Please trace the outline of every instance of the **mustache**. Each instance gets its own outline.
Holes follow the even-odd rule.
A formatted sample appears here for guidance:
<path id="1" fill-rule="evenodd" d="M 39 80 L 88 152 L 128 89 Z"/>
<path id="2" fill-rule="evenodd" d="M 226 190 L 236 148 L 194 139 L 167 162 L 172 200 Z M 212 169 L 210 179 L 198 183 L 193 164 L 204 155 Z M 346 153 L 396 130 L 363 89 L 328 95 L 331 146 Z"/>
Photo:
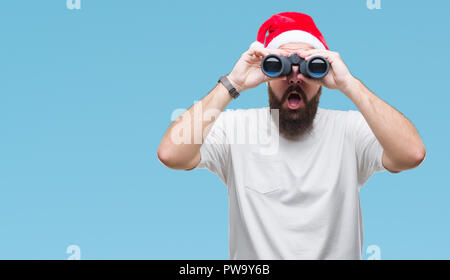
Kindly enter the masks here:
<path id="1" fill-rule="evenodd" d="M 288 97 L 289 93 L 293 92 L 298 93 L 301 97 L 303 102 L 307 105 L 307 98 L 305 93 L 301 87 L 297 85 L 292 85 L 294 86 L 289 86 L 283 95 L 282 99 L 281 100 L 281 104 L 283 104 L 286 100 Z"/>

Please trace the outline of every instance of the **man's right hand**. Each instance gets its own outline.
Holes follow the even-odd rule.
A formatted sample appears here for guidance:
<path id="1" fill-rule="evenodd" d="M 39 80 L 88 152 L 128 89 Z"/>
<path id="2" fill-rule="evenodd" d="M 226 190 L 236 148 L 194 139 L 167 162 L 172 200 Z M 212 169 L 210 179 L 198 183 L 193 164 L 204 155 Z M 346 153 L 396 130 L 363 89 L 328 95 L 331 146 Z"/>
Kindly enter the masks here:
<path id="1" fill-rule="evenodd" d="M 232 99 L 226 88 L 218 82 L 213 90 L 199 102 L 192 106 L 172 123 L 164 135 L 162 140 L 158 148 L 157 154 L 160 161 L 169 168 L 178 169 L 190 170 L 197 166 L 201 159 L 200 148 L 209 131 L 205 131 L 207 127 L 211 127 L 218 115 L 211 119 L 210 112 L 222 112 Z M 261 45 L 252 44 L 249 49 L 241 57 L 234 67 L 228 78 L 238 92 L 253 88 L 266 81 L 271 80 L 261 70 L 261 62 L 264 56 L 269 54 L 288 55 L 287 51 L 266 49 Z M 177 135 L 181 131 L 189 131 L 190 136 L 187 142 L 178 143 L 177 141 L 173 141 L 173 135 Z M 197 125 L 199 115 L 193 112 L 198 109 L 201 113 L 200 120 L 201 125 Z M 196 135 L 200 135 L 201 139 L 200 143 L 196 142 Z M 204 117 L 205 111 L 208 117 Z M 283 79 L 284 77 L 275 79 Z"/>
<path id="2" fill-rule="evenodd" d="M 264 82 L 271 80 L 278 79 L 282 79 L 285 77 L 270 78 L 263 73 L 261 69 L 261 62 L 264 57 L 269 54 L 274 54 L 286 56 L 289 56 L 289 52 L 278 49 L 270 49 L 264 48 L 263 44 L 257 43 L 252 43 L 249 49 L 241 55 L 240 59 L 237 62 L 228 76 L 228 78 L 236 89 L 240 93 L 245 90 L 253 88 Z"/>

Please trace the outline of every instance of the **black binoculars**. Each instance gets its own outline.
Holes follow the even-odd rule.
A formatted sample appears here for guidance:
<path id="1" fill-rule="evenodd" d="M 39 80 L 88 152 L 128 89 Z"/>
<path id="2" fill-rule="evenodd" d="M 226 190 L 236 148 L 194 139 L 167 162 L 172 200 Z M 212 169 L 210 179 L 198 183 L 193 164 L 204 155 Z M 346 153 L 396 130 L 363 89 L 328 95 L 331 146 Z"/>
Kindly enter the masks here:
<path id="1" fill-rule="evenodd" d="M 287 57 L 274 54 L 270 54 L 264 57 L 261 63 L 261 68 L 264 74 L 272 78 L 289 75 L 292 69 L 292 65 L 298 65 L 300 73 L 309 78 L 316 79 L 320 79 L 326 76 L 330 68 L 329 63 L 324 57 L 320 56 L 314 56 L 307 60 L 304 59 L 294 53 Z"/>

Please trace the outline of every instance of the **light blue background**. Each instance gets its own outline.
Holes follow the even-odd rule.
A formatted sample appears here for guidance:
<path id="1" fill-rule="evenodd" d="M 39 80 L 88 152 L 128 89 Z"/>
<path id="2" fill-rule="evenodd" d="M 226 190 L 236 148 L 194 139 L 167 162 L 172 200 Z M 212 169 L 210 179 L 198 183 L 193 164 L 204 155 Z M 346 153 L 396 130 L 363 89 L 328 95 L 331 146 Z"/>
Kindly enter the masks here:
<path id="1" fill-rule="evenodd" d="M 74 243 L 81 247 L 81 259 L 228 259 L 228 216 L 226 188 L 215 175 L 206 170 L 188 172 L 168 170 L 156 158 L 156 150 L 174 109 L 189 107 L 214 87 L 219 76 L 230 71 L 236 61 L 255 39 L 258 28 L 272 14 L 285 11 L 305 12 L 313 16 L 331 48 L 340 52 L 351 71 L 379 96 L 407 116 L 418 127 L 427 148 L 427 156 L 420 168 L 395 175 L 387 173 L 376 174 L 361 191 L 365 233 L 364 250 L 370 245 L 380 246 L 382 259 L 450 259 L 449 152 L 449 69 L 450 1 L 381 1 L 382 10 L 368 10 L 365 0 L 339 1 L 126 1 L 82 0 L 82 10 L 67 10 L 65 0 L 8 0 L 0 4 L 0 259 L 67 259 L 66 247 Z M 243 94 L 229 108 L 246 108 L 267 106 L 267 88 L 262 85 Z M 321 107 L 346 110 L 356 108 L 341 92 L 324 90 Z M 402 68 L 389 67 L 391 61 Z"/>

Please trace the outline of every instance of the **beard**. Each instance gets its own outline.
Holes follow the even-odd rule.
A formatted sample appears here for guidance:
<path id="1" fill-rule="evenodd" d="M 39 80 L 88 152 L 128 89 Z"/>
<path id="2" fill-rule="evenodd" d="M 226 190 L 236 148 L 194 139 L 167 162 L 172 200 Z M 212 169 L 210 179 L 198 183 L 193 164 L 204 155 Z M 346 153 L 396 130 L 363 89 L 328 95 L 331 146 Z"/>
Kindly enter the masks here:
<path id="1" fill-rule="evenodd" d="M 270 109 L 279 109 L 279 120 L 278 125 L 280 134 L 287 138 L 296 138 L 301 136 L 308 132 L 312 129 L 314 119 L 316 115 L 322 90 L 321 86 L 316 95 L 311 100 L 307 100 L 306 95 L 300 86 L 291 86 L 286 90 L 281 99 L 281 100 L 277 98 L 269 83 L 268 88 Z M 301 101 L 305 104 L 296 109 L 284 108 L 283 105 L 288 97 L 289 93 L 293 92 L 298 93 L 301 97 Z"/>

